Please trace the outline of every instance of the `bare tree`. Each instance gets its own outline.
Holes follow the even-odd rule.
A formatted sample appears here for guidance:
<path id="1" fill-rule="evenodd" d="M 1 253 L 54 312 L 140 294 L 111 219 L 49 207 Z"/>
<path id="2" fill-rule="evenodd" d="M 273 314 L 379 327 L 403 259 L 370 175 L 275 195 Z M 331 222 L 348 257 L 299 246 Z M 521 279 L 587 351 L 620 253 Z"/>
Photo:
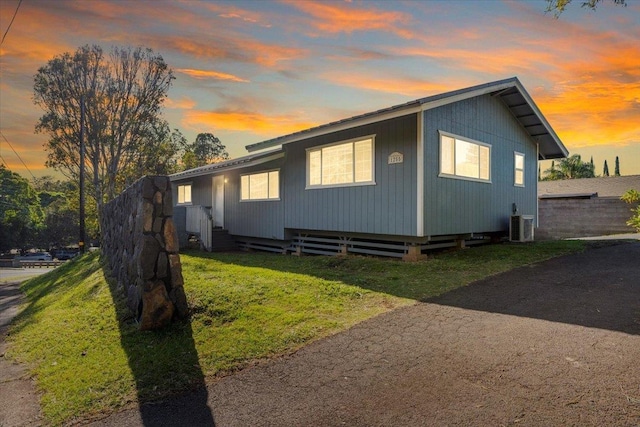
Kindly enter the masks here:
<path id="1" fill-rule="evenodd" d="M 34 103 L 46 111 L 36 126 L 36 132 L 49 134 L 49 140 L 45 145 L 48 155 L 47 166 L 53 167 L 75 181 L 79 178 L 80 105 L 84 102 L 86 114 L 85 124 L 87 172 L 91 177 L 92 194 L 99 208 L 104 202 L 112 199 L 132 177 L 118 175 L 141 172 L 138 168 L 125 168 L 132 164 L 150 164 L 149 160 L 142 157 L 157 155 L 155 150 L 143 149 L 164 125 L 161 116 L 161 108 L 174 77 L 163 58 L 149 49 L 114 47 L 107 56 L 99 46 L 83 46 L 73 54 L 66 52 L 54 58 L 38 70 L 34 80 Z"/>

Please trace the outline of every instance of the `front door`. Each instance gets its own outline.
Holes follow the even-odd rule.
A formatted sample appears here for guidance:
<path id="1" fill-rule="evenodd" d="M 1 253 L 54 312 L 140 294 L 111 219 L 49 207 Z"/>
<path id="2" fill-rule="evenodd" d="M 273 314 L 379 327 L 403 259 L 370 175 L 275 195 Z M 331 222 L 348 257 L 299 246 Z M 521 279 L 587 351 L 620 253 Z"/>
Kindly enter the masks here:
<path id="1" fill-rule="evenodd" d="M 224 183 L 225 179 L 223 175 L 213 176 L 213 186 L 212 184 L 213 192 L 212 198 L 213 204 L 213 226 L 219 228 L 224 228 Z"/>

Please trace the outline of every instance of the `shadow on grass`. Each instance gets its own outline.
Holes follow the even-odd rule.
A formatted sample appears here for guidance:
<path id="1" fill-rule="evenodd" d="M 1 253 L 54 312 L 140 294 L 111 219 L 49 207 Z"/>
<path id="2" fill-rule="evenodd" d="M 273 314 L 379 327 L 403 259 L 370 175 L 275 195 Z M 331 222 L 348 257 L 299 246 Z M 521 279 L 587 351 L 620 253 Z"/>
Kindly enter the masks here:
<path id="1" fill-rule="evenodd" d="M 132 315 L 127 308 L 122 289 L 118 288 L 115 280 L 109 276 L 109 271 L 103 267 L 103 273 L 108 283 L 112 298 L 116 307 L 122 347 L 126 353 L 131 371 L 136 383 L 140 420 L 133 420 L 136 424 L 141 421 L 144 426 L 216 426 L 211 409 L 206 402 L 208 397 L 204 374 L 200 366 L 191 326 L 189 319 L 182 321 L 175 321 L 170 325 L 162 329 L 153 331 L 140 331 Z M 120 424 L 119 414 L 115 414 L 98 424 L 111 425 Z"/>
<path id="2" fill-rule="evenodd" d="M 41 304 L 41 298 L 65 292 L 70 282 L 75 283 L 85 278 L 92 262 L 91 256 L 83 256 L 77 257 L 46 273 L 35 277 L 28 278 L 24 280 L 18 279 L 15 281 L 20 283 L 20 291 L 24 292 L 27 297 L 27 303 L 20 312 L 13 323 L 12 329 L 14 333 L 17 333 L 34 322 L 40 312 L 47 307 Z"/>
<path id="3" fill-rule="evenodd" d="M 251 253 L 206 254 L 190 251 L 188 255 L 199 258 L 210 258 L 226 263 L 249 267 L 259 267 L 291 273 L 310 275 L 392 295 L 419 301 L 481 311 L 492 312 L 635 334 L 640 333 L 640 243 L 624 241 L 585 243 L 586 251 L 557 257 L 533 264 L 535 257 L 528 262 L 514 253 L 526 254 L 533 247 L 524 245 L 478 248 L 490 255 L 482 255 L 474 249 L 455 253 L 443 254 L 424 262 L 412 263 L 361 257 L 289 257 L 278 255 Z M 546 248 L 539 256 L 544 260 Z M 557 241 L 556 247 L 565 244 Z"/>

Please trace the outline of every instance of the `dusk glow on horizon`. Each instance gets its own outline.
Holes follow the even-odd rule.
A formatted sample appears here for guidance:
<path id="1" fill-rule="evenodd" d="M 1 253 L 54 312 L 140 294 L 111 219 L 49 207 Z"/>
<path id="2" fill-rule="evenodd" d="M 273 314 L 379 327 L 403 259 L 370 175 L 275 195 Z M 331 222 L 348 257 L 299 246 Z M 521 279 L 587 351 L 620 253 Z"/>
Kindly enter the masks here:
<path id="1" fill-rule="evenodd" d="M 580 1 L 574 1 L 558 19 L 545 11 L 547 1 L 321 1 L 107 1 L 23 0 L 0 49 L 0 132 L 1 163 L 25 177 L 57 174 L 45 167 L 47 134 L 35 134 L 35 126 L 43 111 L 33 103 L 33 77 L 51 58 L 84 45 L 98 45 L 108 52 L 112 46 L 146 46 L 162 56 L 176 76 L 163 112 L 171 127 L 179 129 L 190 142 L 202 131 L 216 134 L 233 158 L 246 155 L 246 145 L 435 94 L 517 76 L 571 154 L 581 154 L 584 161 L 593 158 L 598 176 L 606 159 L 611 172 L 617 155 L 622 175 L 640 174 L 640 2 L 630 0 L 625 8 L 604 0 L 594 12 L 580 7 Z M 20 0 L 4 0 L 0 5 L 0 31 L 5 34 Z M 541 163 L 542 171 L 549 167 L 550 161 Z"/>

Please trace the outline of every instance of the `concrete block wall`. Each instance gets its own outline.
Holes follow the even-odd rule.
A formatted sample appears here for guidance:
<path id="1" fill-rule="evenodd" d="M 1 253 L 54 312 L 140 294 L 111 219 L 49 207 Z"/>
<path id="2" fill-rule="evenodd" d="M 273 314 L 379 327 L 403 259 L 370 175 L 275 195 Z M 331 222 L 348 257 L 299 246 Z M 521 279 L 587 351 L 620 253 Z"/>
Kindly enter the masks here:
<path id="1" fill-rule="evenodd" d="M 576 237 L 584 237 L 628 233 L 634 233 L 634 229 L 626 224 L 632 215 L 631 210 L 631 205 L 613 197 L 596 197 L 587 199 L 573 198 L 551 198 L 539 200 L 539 227 L 535 232 L 535 240 L 558 239 Z"/>
<path id="2" fill-rule="evenodd" d="M 171 188 L 168 176 L 150 176 L 142 178 L 128 188 L 115 199 L 105 205 L 101 213 L 102 250 L 118 283 L 118 288 L 127 299 L 127 304 L 137 319 L 142 330 L 159 328 L 169 323 L 173 317 L 186 317 L 188 313 L 179 253 L 178 235 L 173 220 L 173 208 Z"/>

